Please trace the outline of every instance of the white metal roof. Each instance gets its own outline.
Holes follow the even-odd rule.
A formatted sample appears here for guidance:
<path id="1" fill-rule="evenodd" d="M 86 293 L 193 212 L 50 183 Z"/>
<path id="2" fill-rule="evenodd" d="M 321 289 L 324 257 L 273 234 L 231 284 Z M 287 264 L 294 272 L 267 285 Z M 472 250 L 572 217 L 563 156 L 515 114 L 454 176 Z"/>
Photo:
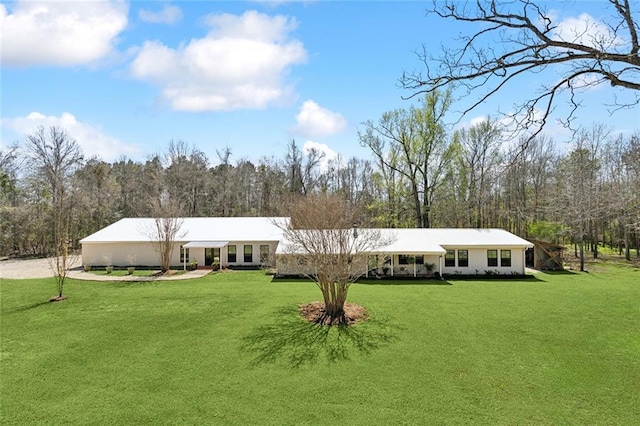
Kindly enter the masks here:
<path id="1" fill-rule="evenodd" d="M 415 231 L 423 231 L 420 229 L 379 229 L 382 239 L 389 242 L 388 243 L 372 251 L 372 253 L 403 254 L 432 254 L 437 255 L 446 253 L 446 251 L 436 240 L 424 236 L 423 233 Z"/>
<path id="2" fill-rule="evenodd" d="M 381 240 L 386 243 L 368 252 L 373 253 L 400 254 L 423 254 L 440 255 L 446 253 L 446 249 L 465 248 L 480 248 L 503 247 L 524 248 L 534 246 L 531 243 L 502 229 L 469 229 L 447 228 L 427 228 L 395 229 L 381 228 L 374 230 L 379 232 Z M 278 246 L 277 253 L 291 252 L 292 246 L 285 242 Z M 364 229 L 360 229 L 360 234 L 365 234 Z M 292 249 L 298 253 L 302 249 Z"/>
<path id="3" fill-rule="evenodd" d="M 202 217 L 200 218 L 183 218 L 183 223 L 176 241 L 279 241 L 282 237 L 282 231 L 275 223 L 287 224 L 290 218 L 276 217 Z M 150 241 L 148 230 L 155 228 L 154 218 L 124 218 L 79 241 L 83 243 L 130 242 L 146 242 Z"/>
<path id="4" fill-rule="evenodd" d="M 227 246 L 229 243 L 229 241 L 192 241 L 183 245 L 184 248 L 221 248 Z"/>
<path id="5" fill-rule="evenodd" d="M 480 247 L 533 247 L 532 243 L 502 229 L 432 228 L 392 229 L 382 228 L 378 230 L 383 240 L 390 241 L 383 246 L 370 252 L 375 253 L 418 254 L 444 254 L 446 249 Z M 180 235 L 176 240 L 193 243 L 193 247 L 200 247 L 204 244 L 223 243 L 230 241 L 282 241 L 284 232 L 276 224 L 288 225 L 289 218 L 281 217 L 244 217 L 240 218 L 220 217 L 208 217 L 206 218 L 184 218 Z M 125 218 L 81 240 L 80 243 L 133 242 L 149 242 L 147 230 L 154 227 L 154 218 Z M 286 244 L 281 244 L 280 253 Z"/>
<path id="6" fill-rule="evenodd" d="M 412 241 L 428 241 L 439 245 L 445 248 L 470 247 L 533 247 L 533 244 L 503 229 L 486 229 L 464 228 L 418 228 L 416 229 L 397 229 L 393 231 L 399 232 L 402 237 L 402 241 L 407 244 Z"/>

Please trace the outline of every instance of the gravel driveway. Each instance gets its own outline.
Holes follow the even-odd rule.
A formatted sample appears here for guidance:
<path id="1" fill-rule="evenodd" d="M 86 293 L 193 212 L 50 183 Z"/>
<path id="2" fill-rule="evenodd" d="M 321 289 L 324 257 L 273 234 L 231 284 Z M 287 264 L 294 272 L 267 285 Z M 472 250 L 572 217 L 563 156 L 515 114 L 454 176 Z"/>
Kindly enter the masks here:
<path id="1" fill-rule="evenodd" d="M 0 261 L 0 279 L 17 279 L 40 278 L 50 277 L 54 276 L 49 263 L 49 259 L 31 259 L 27 260 L 6 260 Z M 116 276 L 96 275 L 85 272 L 77 266 L 69 271 L 68 277 L 75 279 L 97 281 L 143 281 L 166 280 L 182 280 L 201 277 L 211 272 L 211 270 L 199 269 L 182 274 L 157 277 L 131 276 Z M 74 265 L 79 265 L 79 262 L 75 262 Z"/>
<path id="2" fill-rule="evenodd" d="M 0 278 L 15 279 L 52 277 L 54 274 L 50 268 L 48 259 L 39 259 L 17 260 L 13 259 L 0 261 Z"/>

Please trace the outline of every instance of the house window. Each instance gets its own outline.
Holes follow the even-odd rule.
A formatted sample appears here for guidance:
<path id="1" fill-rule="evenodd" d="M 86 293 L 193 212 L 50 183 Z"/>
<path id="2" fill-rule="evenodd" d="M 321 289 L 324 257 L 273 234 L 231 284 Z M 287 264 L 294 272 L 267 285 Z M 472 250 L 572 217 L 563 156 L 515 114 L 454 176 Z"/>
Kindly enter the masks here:
<path id="1" fill-rule="evenodd" d="M 401 265 L 405 265 L 409 264 L 409 256 L 407 255 L 399 255 L 398 258 L 398 264 Z"/>
<path id="2" fill-rule="evenodd" d="M 244 262 L 247 263 L 252 263 L 253 261 L 253 246 L 251 245 L 244 245 Z"/>
<path id="3" fill-rule="evenodd" d="M 260 245 L 260 263 L 263 264 L 267 264 L 269 263 L 270 251 L 269 245 Z"/>
<path id="4" fill-rule="evenodd" d="M 511 250 L 501 250 L 501 258 L 500 262 L 502 267 L 510 267 L 511 265 Z"/>
<path id="5" fill-rule="evenodd" d="M 468 250 L 458 250 L 458 266 L 461 267 L 468 267 L 469 265 L 468 254 Z"/>
<path id="6" fill-rule="evenodd" d="M 498 266 L 498 259 L 497 250 L 487 250 L 487 265 L 490 267 L 494 266 Z"/>
<path id="7" fill-rule="evenodd" d="M 417 255 L 419 256 L 415 256 L 415 263 L 418 264 L 424 264 L 424 255 Z"/>
<path id="8" fill-rule="evenodd" d="M 189 249 L 182 246 L 180 246 L 180 263 L 185 263 L 189 262 Z"/>
<path id="9" fill-rule="evenodd" d="M 453 250 L 447 250 L 445 256 L 445 267 L 455 267 L 455 251 Z"/>
<path id="10" fill-rule="evenodd" d="M 228 245 L 228 262 L 231 263 L 235 263 L 236 261 L 236 245 Z"/>

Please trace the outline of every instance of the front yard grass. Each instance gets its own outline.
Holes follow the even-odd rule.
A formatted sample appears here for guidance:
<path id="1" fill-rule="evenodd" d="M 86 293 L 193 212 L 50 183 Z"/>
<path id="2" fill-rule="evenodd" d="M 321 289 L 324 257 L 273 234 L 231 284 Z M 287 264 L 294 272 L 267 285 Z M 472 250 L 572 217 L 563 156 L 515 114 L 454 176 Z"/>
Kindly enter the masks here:
<path id="1" fill-rule="evenodd" d="M 452 281 L 439 285 L 409 282 L 353 284 L 348 299 L 369 308 L 371 320 L 345 330 L 320 328 L 300 321 L 295 309 L 298 304 L 320 299 L 320 292 L 308 281 L 276 281 L 259 271 L 238 271 L 185 281 L 115 282 L 69 281 L 65 288 L 66 302 L 48 303 L 54 287 L 52 280 L 3 280 L 0 287 L 1 307 L 0 423 L 12 424 L 275 424 L 639 424 L 640 416 L 640 270 L 628 267 L 599 267 L 598 272 L 537 274 L 535 279 L 488 281 Z"/>

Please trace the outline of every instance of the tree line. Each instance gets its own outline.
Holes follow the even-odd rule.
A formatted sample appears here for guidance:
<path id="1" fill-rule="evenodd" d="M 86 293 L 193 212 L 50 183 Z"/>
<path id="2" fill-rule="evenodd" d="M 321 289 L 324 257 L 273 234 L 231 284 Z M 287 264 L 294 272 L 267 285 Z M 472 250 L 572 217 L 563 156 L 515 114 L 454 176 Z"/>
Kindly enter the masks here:
<path id="1" fill-rule="evenodd" d="M 419 105 L 384 113 L 379 119 L 363 123 L 358 142 L 371 150 L 371 158 L 326 158 L 318 149 L 303 150 L 292 140 L 281 157 L 263 157 L 255 162 L 245 158 L 234 159 L 231 147 L 220 148 L 213 162 L 202 150 L 181 140 L 170 141 L 163 152 L 152 155 L 142 162 L 123 157 L 113 162 L 84 157 L 78 144 L 63 128 L 41 128 L 0 153 L 0 255 L 51 255 L 60 250 L 57 241 L 78 249 L 78 240 L 124 217 L 157 217 L 170 204 L 180 216 L 283 216 L 292 199 L 318 193 L 339 195 L 360 212 L 357 225 L 361 227 L 447 227 L 502 228 L 524 237 L 562 243 L 575 243 L 578 249 L 596 254 L 600 243 L 623 250 L 628 260 L 632 248 L 638 249 L 640 229 L 640 132 L 625 136 L 597 123 L 577 131 L 571 141 L 555 141 L 541 134 L 525 142 L 507 140 L 499 122 L 488 119 L 466 128 L 451 130 L 443 120 L 451 101 L 448 92 L 429 93 Z"/>

